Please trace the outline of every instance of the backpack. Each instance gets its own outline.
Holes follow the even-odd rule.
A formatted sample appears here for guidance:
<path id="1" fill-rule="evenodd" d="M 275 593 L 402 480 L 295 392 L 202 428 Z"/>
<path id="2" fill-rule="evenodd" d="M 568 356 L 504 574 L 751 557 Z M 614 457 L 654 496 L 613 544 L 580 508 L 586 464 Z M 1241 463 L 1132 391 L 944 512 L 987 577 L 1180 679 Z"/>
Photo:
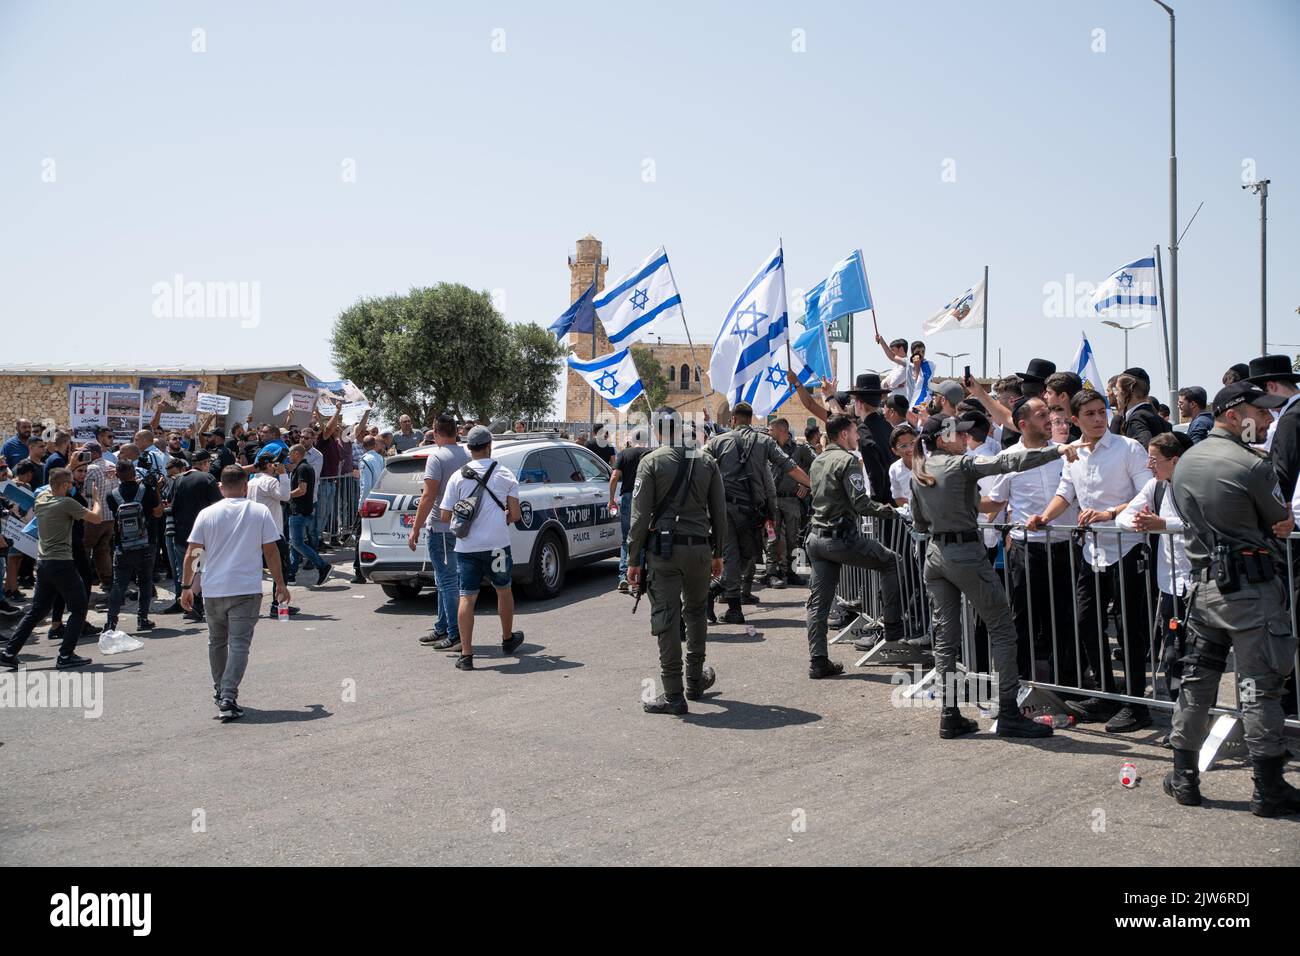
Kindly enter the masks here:
<path id="1" fill-rule="evenodd" d="M 450 529 L 457 538 L 464 538 L 469 534 L 471 527 L 481 508 L 482 496 L 477 492 L 461 498 L 453 507 Z M 498 464 L 494 459 L 481 477 L 468 463 L 463 467 L 460 473 L 462 477 L 476 482 L 478 488 L 487 493 L 503 512 L 506 512 L 506 507 L 488 487 L 487 483 Z"/>
<path id="2" fill-rule="evenodd" d="M 143 505 L 146 489 L 142 482 L 138 486 L 133 500 L 127 501 L 122 497 L 120 488 L 112 491 L 112 497 L 117 506 L 115 511 L 118 536 L 118 549 L 123 552 L 147 549 L 150 545 L 147 517 Z"/>

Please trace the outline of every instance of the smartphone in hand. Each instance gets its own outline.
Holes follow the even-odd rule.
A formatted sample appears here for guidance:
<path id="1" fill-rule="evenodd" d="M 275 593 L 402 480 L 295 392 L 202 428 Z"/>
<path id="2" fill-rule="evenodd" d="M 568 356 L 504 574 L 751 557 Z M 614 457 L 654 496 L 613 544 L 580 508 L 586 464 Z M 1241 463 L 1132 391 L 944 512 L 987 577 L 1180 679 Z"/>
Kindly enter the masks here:
<path id="1" fill-rule="evenodd" d="M 972 382 L 970 367 L 968 364 L 964 369 L 963 386 L 970 388 Z"/>

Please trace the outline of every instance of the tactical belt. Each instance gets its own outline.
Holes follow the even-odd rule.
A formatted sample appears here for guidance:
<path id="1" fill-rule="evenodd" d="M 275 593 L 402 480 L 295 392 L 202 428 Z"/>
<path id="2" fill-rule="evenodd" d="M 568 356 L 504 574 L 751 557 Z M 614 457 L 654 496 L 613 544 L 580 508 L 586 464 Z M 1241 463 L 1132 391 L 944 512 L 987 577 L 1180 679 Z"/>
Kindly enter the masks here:
<path id="1" fill-rule="evenodd" d="M 981 536 L 980 532 L 974 531 L 964 531 L 962 532 L 952 532 L 936 533 L 931 537 L 940 544 L 973 542 L 981 540 Z"/>
<path id="2" fill-rule="evenodd" d="M 711 543 L 709 537 L 696 535 L 680 534 L 674 533 L 673 538 L 674 544 L 690 546 L 709 546 Z"/>

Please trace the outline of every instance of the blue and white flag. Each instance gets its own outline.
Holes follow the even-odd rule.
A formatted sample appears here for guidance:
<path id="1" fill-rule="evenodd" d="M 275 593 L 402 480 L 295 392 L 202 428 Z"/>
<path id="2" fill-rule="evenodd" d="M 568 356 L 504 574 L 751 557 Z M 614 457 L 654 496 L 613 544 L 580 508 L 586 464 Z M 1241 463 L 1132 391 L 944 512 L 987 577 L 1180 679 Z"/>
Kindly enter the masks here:
<path id="1" fill-rule="evenodd" d="M 763 263 L 749 281 L 724 318 L 714 344 L 710 364 L 710 377 L 713 388 L 725 395 L 731 407 L 742 401 L 752 404 L 756 415 L 765 416 L 776 406 L 781 395 L 788 393 L 785 347 L 788 337 L 788 325 L 782 251 L 779 246 Z"/>
<path id="2" fill-rule="evenodd" d="M 920 364 L 918 376 L 915 382 L 915 388 L 910 403 L 910 407 L 915 408 L 928 402 L 931 396 L 930 383 L 934 369 L 933 364 L 927 360 L 923 360 Z"/>
<path id="3" fill-rule="evenodd" d="M 946 304 L 936 313 L 923 321 L 923 331 L 927 336 L 951 329 L 983 328 L 984 324 L 985 302 L 985 281 L 981 278 L 980 282 Z"/>
<path id="4" fill-rule="evenodd" d="M 593 283 L 583 293 L 548 329 L 556 335 L 557 339 L 563 339 L 569 332 L 591 334 L 594 329 L 594 313 L 593 302 L 595 295 L 595 284 Z"/>
<path id="5" fill-rule="evenodd" d="M 868 311 L 873 307 L 861 249 L 855 251 L 848 256 L 836 263 L 827 277 L 805 294 L 805 310 L 804 324 L 806 328 L 831 322 L 847 314 Z"/>
<path id="6" fill-rule="evenodd" d="M 1136 320 L 1134 328 L 1151 324 L 1154 309 L 1159 307 L 1157 276 L 1154 258 L 1150 256 L 1124 265 L 1100 284 L 1090 301 L 1096 313 L 1107 318 L 1119 316 Z"/>
<path id="7" fill-rule="evenodd" d="M 824 324 L 807 325 L 805 331 L 792 344 L 793 354 L 822 379 L 828 381 L 833 377 L 830 349 Z"/>
<path id="8" fill-rule="evenodd" d="M 645 260 L 631 272 L 618 279 L 614 285 L 596 297 L 594 304 L 595 312 L 601 321 L 612 345 L 623 346 L 645 339 L 661 320 L 681 317 L 681 300 L 674 283 L 667 255 L 663 247 L 659 247 Z"/>
<path id="9" fill-rule="evenodd" d="M 1106 394 L 1106 380 L 1102 378 L 1098 369 L 1093 351 L 1085 333 L 1083 333 L 1080 347 L 1070 365 L 1070 369 L 1076 373 L 1082 381 L 1084 389 L 1092 389 L 1102 396 L 1109 410 L 1109 404 Z"/>
<path id="10" fill-rule="evenodd" d="M 643 393 L 643 386 L 629 348 L 587 361 L 583 361 L 572 355 L 567 360 L 569 367 L 582 376 L 602 399 L 615 408 L 627 406 Z"/>

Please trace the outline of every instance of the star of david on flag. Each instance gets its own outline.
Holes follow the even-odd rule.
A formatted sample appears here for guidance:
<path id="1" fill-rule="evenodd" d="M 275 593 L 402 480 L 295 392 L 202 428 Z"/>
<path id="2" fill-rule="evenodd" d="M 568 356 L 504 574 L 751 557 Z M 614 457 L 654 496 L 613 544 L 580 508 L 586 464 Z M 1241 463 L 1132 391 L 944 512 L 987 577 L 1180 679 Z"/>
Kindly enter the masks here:
<path id="1" fill-rule="evenodd" d="M 1124 265 L 1113 273 L 1098 286 L 1090 301 L 1099 317 L 1110 318 L 1121 317 L 1135 319 L 1135 328 L 1149 325 L 1159 304 L 1157 275 L 1153 255 Z"/>
<path id="2" fill-rule="evenodd" d="M 710 365 L 710 377 L 714 388 L 726 395 L 731 406 L 743 401 L 751 404 L 756 415 L 767 415 L 790 393 L 786 379 L 785 348 L 788 336 L 788 319 L 784 280 L 783 253 L 779 246 L 756 271 L 724 317 L 714 344 Z"/>
<path id="3" fill-rule="evenodd" d="M 595 313 L 603 325 L 612 346 L 621 347 L 646 339 L 663 320 L 681 317 L 681 300 L 676 288 L 666 252 L 661 245 L 634 269 L 614 282 L 594 300 Z"/>
<path id="4" fill-rule="evenodd" d="M 951 329 L 983 328 L 984 323 L 985 289 L 983 278 L 977 284 L 945 304 L 944 307 L 923 322 L 923 333 L 929 335 Z"/>
<path id="5" fill-rule="evenodd" d="M 643 385 L 629 348 L 584 362 L 571 354 L 567 360 L 568 366 L 584 378 L 602 399 L 615 408 L 622 408 L 630 404 L 643 393 Z"/>

